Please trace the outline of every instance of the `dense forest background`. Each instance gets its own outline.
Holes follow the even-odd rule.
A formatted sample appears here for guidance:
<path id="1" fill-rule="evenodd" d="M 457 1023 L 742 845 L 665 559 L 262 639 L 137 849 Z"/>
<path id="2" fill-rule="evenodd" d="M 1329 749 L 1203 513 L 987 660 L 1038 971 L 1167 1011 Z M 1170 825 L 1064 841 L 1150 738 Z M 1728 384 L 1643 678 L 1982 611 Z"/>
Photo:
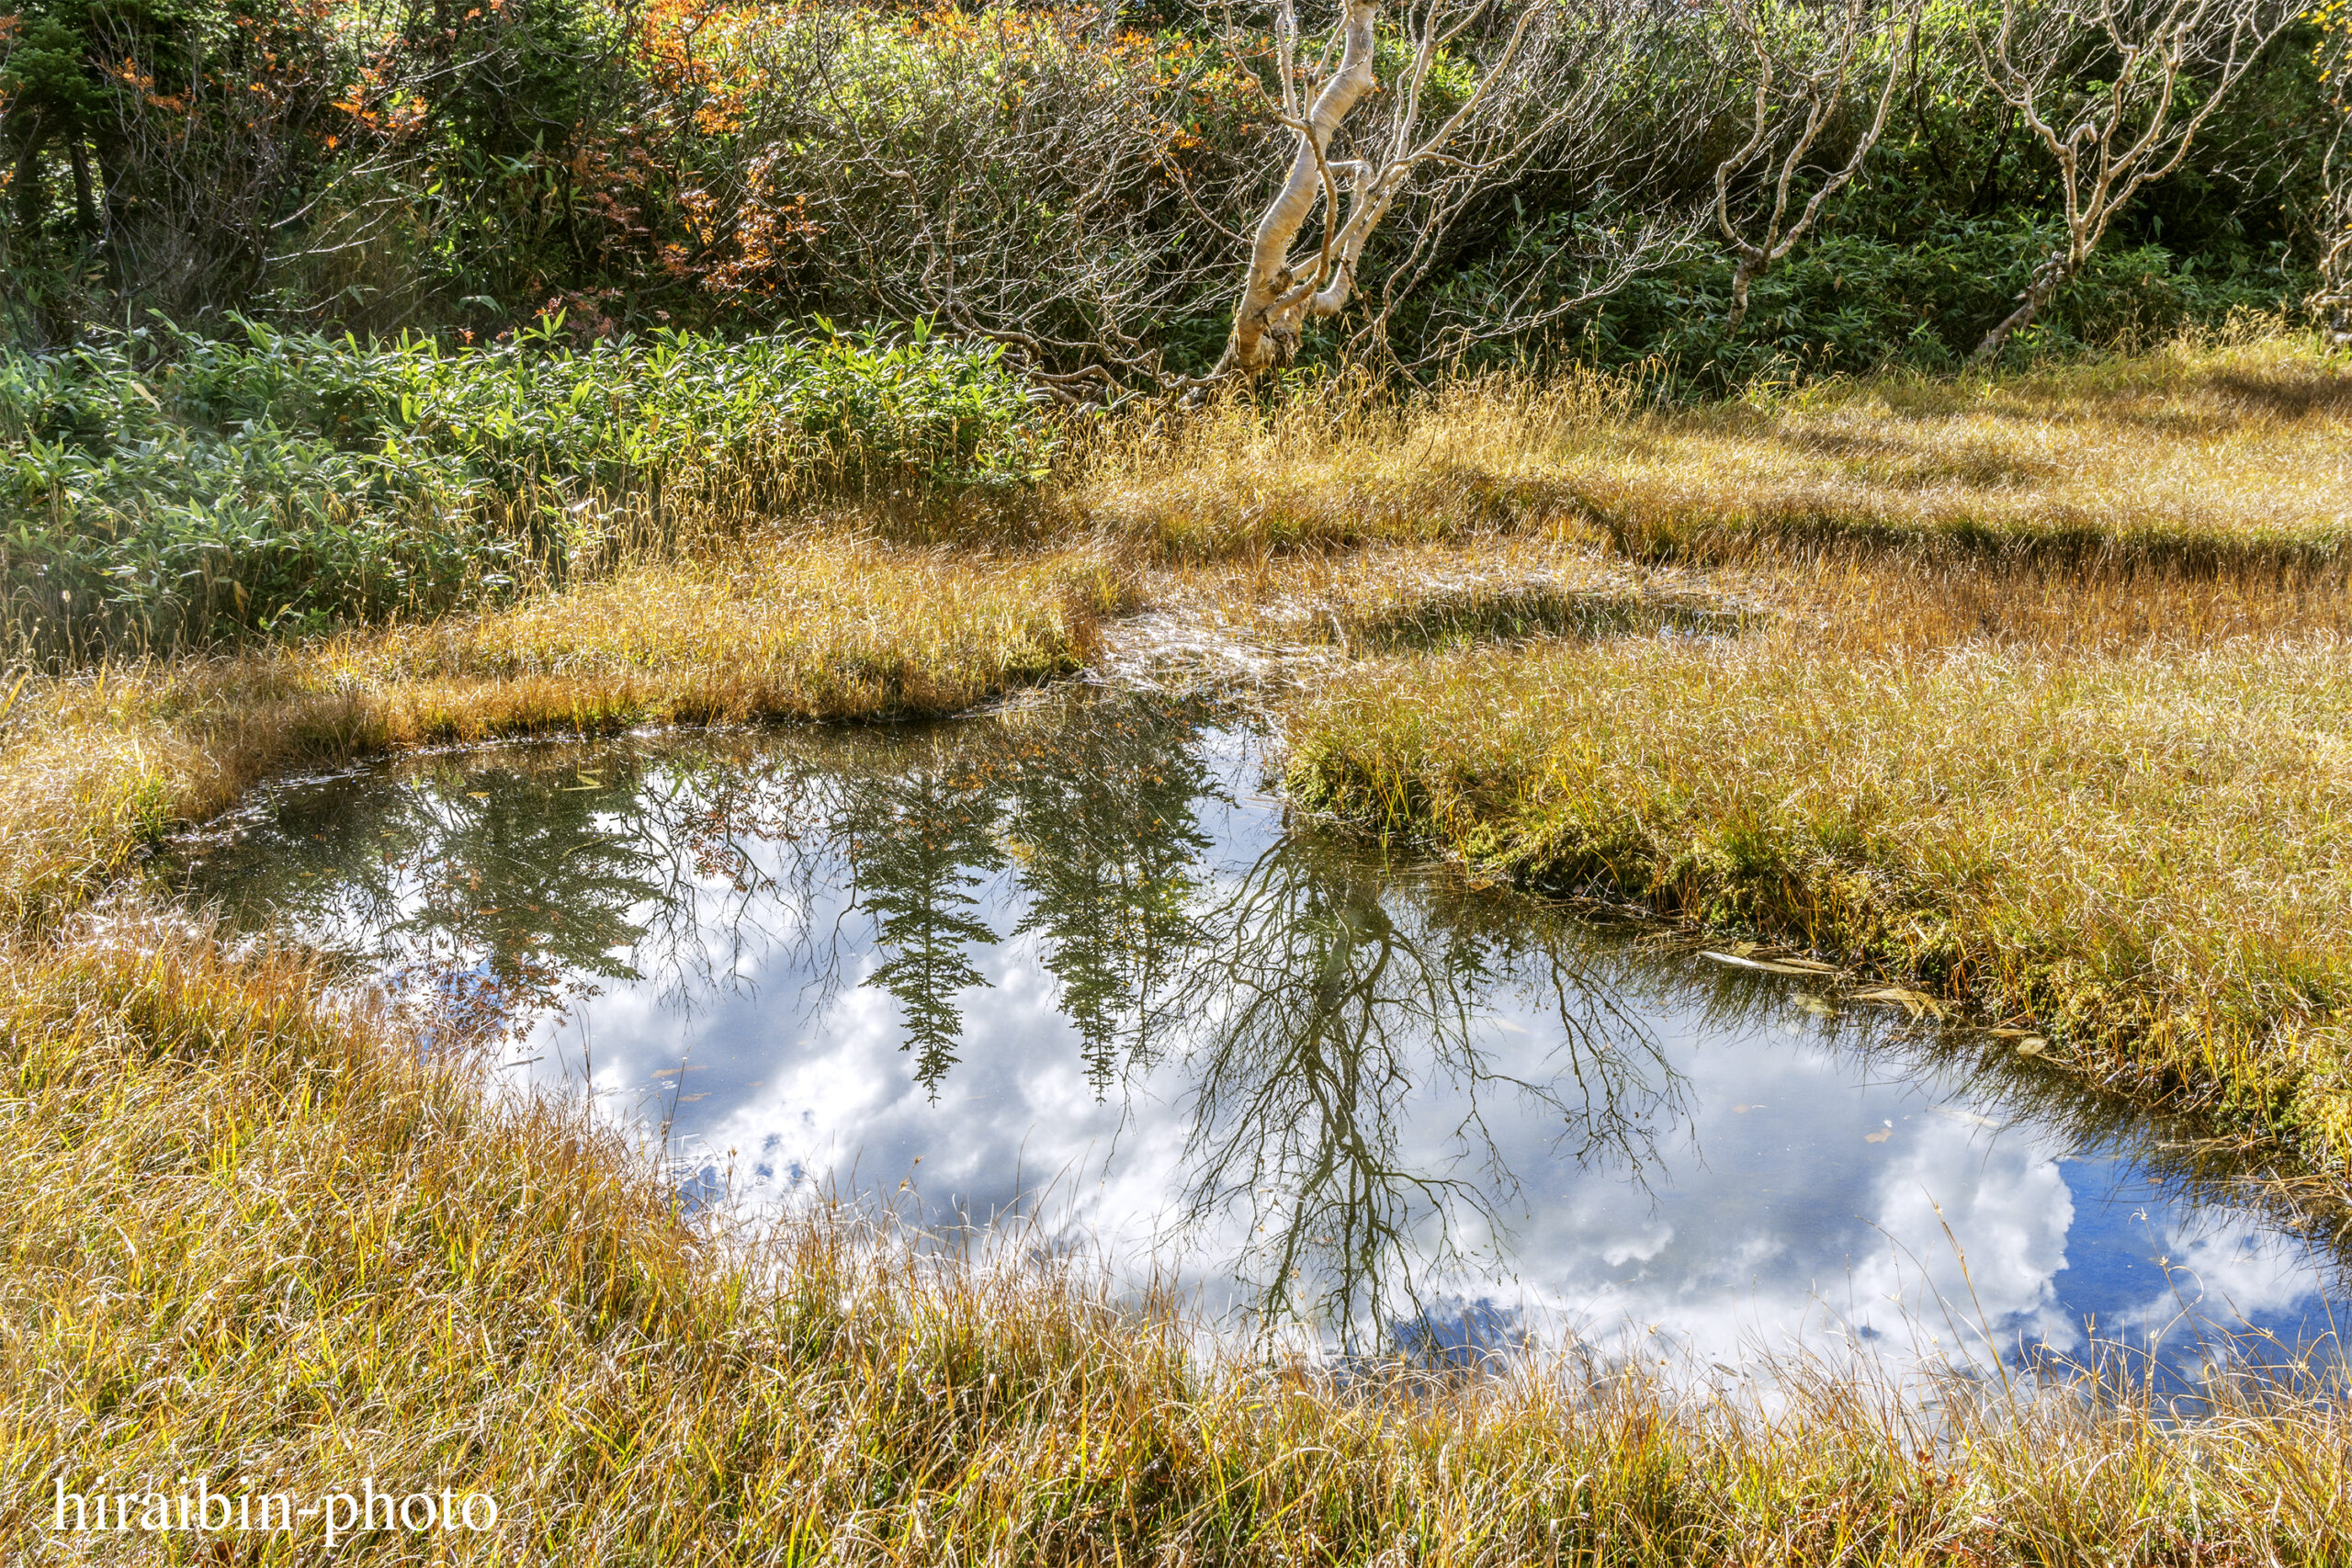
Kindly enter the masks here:
<path id="1" fill-rule="evenodd" d="M 101 326 L 249 317 L 365 336 L 406 331 L 487 340 L 560 311 L 574 337 L 665 328 L 749 333 L 821 320 L 847 326 L 940 318 L 951 290 L 982 331 L 1036 339 L 1044 363 L 1083 360 L 1082 344 L 1122 342 L 1181 372 L 1205 367 L 1223 343 L 1246 231 L 1288 156 L 1255 52 L 1221 46 L 1221 13 L 1176 3 L 948 8 L 615 0 L 37 0 L 0 24 L 0 146 L 6 157 L 0 331 L 20 346 L 58 346 Z M 1806 243 L 1762 282 L 1737 343 L 1720 331 L 1731 262 L 1710 231 L 1594 304 L 1479 355 L 1562 351 L 1607 364 L 1651 358 L 1723 388 L 1778 363 L 1792 372 L 1956 364 L 2005 310 L 2052 240 L 2054 165 L 1973 68 L 1966 40 L 1984 6 L 1941 0 L 1928 7 L 1883 139 Z M 2114 339 L 2306 300 L 2329 239 L 2327 11 L 2269 47 L 2172 175 L 2140 196 L 2020 353 Z M 1716 164 L 1741 137 L 1745 62 L 1702 5 L 1671 7 L 1617 96 L 1610 136 L 1492 181 L 1451 223 L 1386 335 L 1408 363 L 1447 324 L 1504 315 L 1533 257 L 1707 194 Z M 1367 277 L 1399 261 L 1404 233 L 1375 235 Z M 2091 88 L 2111 64 L 2087 32 L 2077 69 Z M 1871 106 L 1851 101 L 1821 150 L 1856 134 Z"/>

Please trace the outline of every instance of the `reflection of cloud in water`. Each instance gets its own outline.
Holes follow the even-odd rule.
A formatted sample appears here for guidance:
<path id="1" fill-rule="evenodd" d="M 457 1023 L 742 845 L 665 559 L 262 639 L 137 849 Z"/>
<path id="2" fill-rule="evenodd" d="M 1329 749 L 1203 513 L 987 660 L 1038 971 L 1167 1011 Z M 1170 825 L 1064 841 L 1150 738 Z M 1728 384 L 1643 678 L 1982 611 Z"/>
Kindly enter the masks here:
<path id="1" fill-rule="evenodd" d="M 1661 1154 L 1662 1172 L 1648 1190 L 1562 1157 L 1555 1118 L 1497 1115 L 1497 1148 L 1521 1188 L 1498 1212 L 1509 1235 L 1462 1237 L 1503 1252 L 1492 1274 L 1429 1280 L 1431 1303 L 1486 1301 L 1528 1320 L 1609 1340 L 1655 1325 L 1696 1361 L 1736 1361 L 1751 1349 L 1860 1336 L 1894 1359 L 1993 1339 L 2077 1352 L 2085 1344 L 2083 1308 L 2064 1299 L 2075 1202 L 2055 1148 L 2030 1127 L 1991 1128 L 1952 1114 L 1937 1084 L 1860 1082 L 1849 1053 L 1777 1032 L 1703 1033 L 1690 1026 L 1666 1032 L 1668 1063 L 1688 1076 L 1690 1117 Z M 911 1080 L 888 997 L 851 987 L 813 1032 L 775 1009 L 773 1034 L 757 1038 L 758 1016 L 724 1023 L 731 1066 L 755 1063 L 760 1079 L 699 1129 L 708 1147 L 741 1150 L 788 1188 L 795 1173 L 888 1190 L 922 1159 L 918 1182 L 932 1213 L 987 1220 L 1046 1191 L 1048 1229 L 1076 1231 L 1137 1273 L 1156 1252 L 1184 1265 L 1184 1283 L 1230 1305 L 1217 1270 L 1234 1229 L 1170 1236 L 1164 1215 L 1186 1181 L 1182 1066 L 1173 1063 L 1105 1100 L 1096 1100 L 1027 938 L 980 963 L 991 985 L 967 996 L 961 1063 L 934 1105 Z M 2311 1267 L 2292 1245 L 2237 1217 L 2175 1243 L 2174 1261 L 2201 1275 L 2206 1294 L 2274 1317 L 2316 1303 Z M 1459 1157 L 1449 1135 L 1460 1108 L 1436 1094 L 1417 1108 L 1405 1156 L 1434 1168 Z M 1519 1066 L 1548 1045 L 1539 1016 L 1521 1013 L 1490 1036 L 1498 1055 Z M 670 1058 L 650 1028 L 612 1066 L 610 1081 L 640 1084 Z M 2106 1329 L 2156 1327 L 2172 1314 L 2169 1297 L 2100 1316 Z M 626 1032 L 599 1017 L 608 1045 Z"/>
<path id="2" fill-rule="evenodd" d="M 1387 1323 L 1419 1309 L 1458 1325 L 1522 1324 L 1616 1343 L 1650 1327 L 1701 1361 L 1854 1335 L 1893 1358 L 1990 1338 L 2079 1350 L 2088 1314 L 2106 1331 L 2157 1329 L 2177 1312 L 2163 1258 L 2205 1303 L 2289 1324 L 2322 1300 L 2314 1265 L 2291 1236 L 2159 1188 L 2091 1117 L 2037 1112 L 2018 1125 L 1967 1068 L 1867 1049 L 1869 1027 L 1810 1016 L 1781 982 L 1651 964 L 1559 915 L 1390 874 L 1363 855 L 1282 834 L 1277 812 L 1248 800 L 1249 755 L 1166 716 L 1089 728 L 976 724 L 864 739 L 797 735 L 615 749 L 591 776 L 578 750 L 502 757 L 395 787 L 347 784 L 219 869 L 213 886 L 383 959 L 434 954 L 440 974 L 526 1020 L 540 1082 L 591 1083 L 605 1111 L 665 1129 L 764 1201 L 844 1186 L 889 1194 L 910 1174 L 933 1216 L 1032 1215 L 1048 1239 L 1084 1238 L 1135 1272 L 1155 1260 L 1222 1307 L 1285 1283 L 1296 1311 Z"/>

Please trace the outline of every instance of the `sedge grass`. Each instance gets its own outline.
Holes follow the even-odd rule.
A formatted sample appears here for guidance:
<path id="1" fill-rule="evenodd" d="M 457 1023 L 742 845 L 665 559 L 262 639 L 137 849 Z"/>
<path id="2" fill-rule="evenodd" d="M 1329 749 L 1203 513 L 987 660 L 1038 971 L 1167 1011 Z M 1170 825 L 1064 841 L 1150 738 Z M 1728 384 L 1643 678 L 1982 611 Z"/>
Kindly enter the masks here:
<path id="1" fill-rule="evenodd" d="M 1505 375 L 1450 384 L 1410 402 L 1366 405 L 1344 384 L 1267 410 L 1234 402 L 1185 424 L 1140 423 L 1099 441 L 1074 472 L 1075 498 L 1091 519 L 1175 560 L 1211 560 L 1294 548 L 1457 538 L 1489 532 L 1545 532 L 1639 558 L 1719 561 L 1831 541 L 1962 558 L 2024 556 L 2061 564 L 2342 573 L 2352 535 L 2352 408 L 2335 355 L 2308 341 L 2272 333 L 1997 378 L 1842 380 L 1693 410 L 1645 411 L 1639 382 L 1574 374 L 1537 381 Z"/>
<path id="2" fill-rule="evenodd" d="M 539 733 L 605 733 L 644 724 L 910 718 L 957 712 L 1002 691 L 1075 671 L 1092 649 L 1100 620 L 1127 594 L 1125 580 L 1101 552 L 1083 548 L 995 559 L 852 539 L 751 539 L 698 564 L 648 564 L 580 589 L 480 615 L 202 659 L 108 665 L 18 682 L 0 741 L 0 913 L 19 928 L 73 905 L 169 824 L 208 818 L 266 776 L 408 746 Z"/>
<path id="3" fill-rule="evenodd" d="M 2220 1111 L 2336 1162 L 2352 1150 L 2352 651 L 2337 601 L 2296 616 L 2293 597 L 2247 606 L 2230 585 L 2177 578 L 2103 592 L 2018 575 L 2004 593 L 1947 573 L 1833 565 L 1780 574 L 1777 610 L 1737 637 L 1566 640 L 1357 660 L 1297 702 L 1288 716 L 1290 785 L 1304 800 L 1371 827 L 1421 836 L 1492 873 L 1641 904 L 1668 918 L 1768 935 L 1927 987 L 1982 1017 L 2043 1031 L 2085 1073 L 2143 1097 Z"/>
<path id="4" fill-rule="evenodd" d="M 346 1534 L 335 1561 L 941 1563 L 2045 1563 L 2067 1562 L 2327 1562 L 2352 1541 L 2352 1435 L 2328 1400 L 2224 1382 L 2184 1427 L 2156 1400 L 1960 1384 L 1935 1420 L 1826 1363 L 1784 1365 L 1774 1407 L 1621 1367 L 1345 1378 L 1203 1353 L 1163 1302 L 1124 1304 L 1083 1269 L 1041 1264 L 985 1267 L 933 1255 L 842 1210 L 820 1209 L 754 1236 L 685 1219 L 654 1170 L 560 1106 L 485 1094 L 461 1060 L 413 1052 L 401 1020 L 328 994 L 307 961 L 267 951 L 231 957 L 209 934 L 122 912 L 0 973 L 0 1057 L 13 1201 L 1 1211 L 0 1535 L 36 1558 L 193 1561 L 220 1546 L 256 1564 L 319 1561 L 317 1529 L 228 1541 L 167 1532 L 56 1540 L 47 1511 L 55 1488 L 179 1491 L 203 1474 L 216 1490 L 484 1492 L 501 1506 L 492 1532 Z"/>

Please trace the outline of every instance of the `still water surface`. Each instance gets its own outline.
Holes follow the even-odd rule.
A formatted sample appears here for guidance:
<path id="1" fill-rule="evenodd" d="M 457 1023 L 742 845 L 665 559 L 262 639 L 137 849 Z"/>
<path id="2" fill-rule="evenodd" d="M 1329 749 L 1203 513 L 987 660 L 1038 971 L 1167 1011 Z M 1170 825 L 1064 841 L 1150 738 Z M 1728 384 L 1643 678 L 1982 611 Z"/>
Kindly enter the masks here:
<path id="1" fill-rule="evenodd" d="M 277 790 L 178 864 L 185 888 L 245 927 L 291 929 L 498 1034 L 508 1078 L 593 1094 L 599 1110 L 665 1140 L 688 1185 L 753 1203 L 870 1189 L 940 1221 L 1018 1222 L 1023 1242 L 1097 1249 L 1129 1277 L 1171 1276 L 1230 1322 L 1300 1325 L 1359 1346 L 1412 1332 L 1443 1345 L 1521 1338 L 1657 1348 L 1702 1368 L 1797 1343 L 1863 1343 L 1895 1354 L 2075 1355 L 2109 1336 L 2192 1360 L 2191 1321 L 2247 1322 L 2295 1345 L 2328 1332 L 2340 1271 L 2328 1253 L 2179 1168 L 2160 1134 L 1993 1041 L 1927 1037 L 1889 1009 L 1843 1006 L 1817 981 L 1744 972 L 1287 824 L 1249 733 L 1167 703 L 1069 693 L 998 716 L 895 731 L 770 731 L 497 748 L 420 759 Z"/>

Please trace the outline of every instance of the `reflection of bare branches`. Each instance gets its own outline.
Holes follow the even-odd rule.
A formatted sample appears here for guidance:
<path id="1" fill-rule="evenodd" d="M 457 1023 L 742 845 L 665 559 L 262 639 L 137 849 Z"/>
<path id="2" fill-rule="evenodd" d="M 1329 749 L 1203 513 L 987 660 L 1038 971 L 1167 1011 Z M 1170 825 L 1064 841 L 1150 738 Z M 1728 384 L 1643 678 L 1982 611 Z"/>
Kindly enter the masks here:
<path id="1" fill-rule="evenodd" d="M 1261 1281 L 1263 1323 L 1292 1315 L 1319 1317 L 1350 1338 L 1399 1310 L 1419 1314 L 1425 1282 L 1462 1261 L 1470 1230 L 1499 1247 L 1507 1231 L 1501 1212 L 1518 1185 L 1487 1121 L 1488 1101 L 1501 1092 L 1557 1113 L 1580 1162 L 1617 1156 L 1637 1171 L 1652 1143 L 1651 1118 L 1677 1096 L 1677 1084 L 1639 1024 L 1579 984 L 1573 952 L 1557 942 L 1498 942 L 1449 922 L 1430 904 L 1395 897 L 1396 884 L 1317 845 L 1287 839 L 1267 851 L 1203 920 L 1212 941 L 1193 964 L 1182 1008 L 1201 1027 L 1189 1061 L 1193 1098 L 1184 1225 L 1204 1225 L 1236 1206 L 1253 1219 L 1248 1251 Z M 1558 1003 L 1562 1044 L 1539 1078 L 1504 1070 L 1481 1037 L 1480 1019 L 1504 984 L 1547 987 Z M 1463 1102 L 1451 1149 L 1434 1160 L 1403 1146 L 1409 1100 L 1441 1079 Z M 1570 1077 L 1581 1088 L 1581 1103 L 1572 1106 L 1554 1084 Z"/>
<path id="2" fill-rule="evenodd" d="M 662 1002 L 662 1043 L 640 1036 L 617 1053 L 641 1093 L 645 1050 L 671 1047 L 650 1119 L 688 1118 L 684 1056 L 728 1058 L 731 1043 L 695 1012 L 763 974 L 806 1019 L 820 1022 L 861 976 L 894 993 L 920 1085 L 937 1086 L 967 1047 L 958 994 L 980 981 L 979 945 L 1033 940 L 1091 1081 L 1132 1086 L 1125 1130 L 1164 1111 L 1169 1079 L 1181 1086 L 1184 1169 L 1166 1218 L 1220 1247 L 1230 1227 L 1245 1231 L 1235 1267 L 1259 1289 L 1261 1323 L 1318 1318 L 1350 1338 L 1419 1324 L 1472 1268 L 1491 1275 L 1508 1252 L 1520 1177 L 1555 1158 L 1661 1188 L 1660 1145 L 1689 1123 L 1684 1087 L 1641 1019 L 1668 1013 L 1721 1037 L 1806 1019 L 1807 1037 L 2023 1121 L 2073 1153 L 2109 1152 L 2192 1204 L 2326 1232 L 2345 1213 L 2265 1167 L 2261 1145 L 2197 1141 L 2211 1127 L 2152 1122 L 1981 1034 L 1890 1032 L 1883 1014 L 1838 1007 L 1828 982 L 1708 966 L 1532 899 L 1471 892 L 1451 876 L 1415 877 L 1330 840 L 1293 837 L 1221 855 L 1206 810 L 1233 783 L 1206 752 L 1199 713 L 1102 699 L 1014 718 L 859 735 L 808 731 L 498 750 L 353 779 L 294 797 L 252 844 L 266 872 L 265 897 L 351 949 L 416 956 L 447 1016 L 471 1006 L 495 1028 L 523 1029 L 609 980 Z M 596 1046 L 611 1081 L 610 1032 Z"/>

